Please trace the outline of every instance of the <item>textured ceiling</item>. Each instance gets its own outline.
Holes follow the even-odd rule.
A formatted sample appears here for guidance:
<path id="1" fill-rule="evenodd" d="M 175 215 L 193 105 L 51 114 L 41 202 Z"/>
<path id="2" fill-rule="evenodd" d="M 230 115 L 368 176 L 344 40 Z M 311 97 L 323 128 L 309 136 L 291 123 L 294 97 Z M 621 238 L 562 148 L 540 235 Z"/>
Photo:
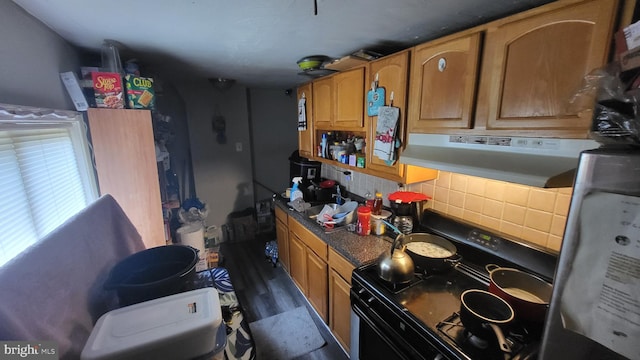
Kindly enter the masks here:
<path id="1" fill-rule="evenodd" d="M 290 87 L 310 80 L 308 76 L 300 75 L 296 61 L 305 56 L 318 54 L 338 58 L 363 48 L 388 53 L 548 2 L 543 0 L 317 0 L 317 16 L 314 12 L 314 0 L 239 0 L 235 1 L 197 0 L 119 0 L 105 1 L 67 0 L 61 1 L 39 0 L 12 0 L 74 45 L 92 51 L 98 51 L 104 39 L 114 39 L 125 46 L 120 52 L 124 60 L 133 57 L 162 70 L 181 76 L 188 74 L 211 78 L 231 78 L 244 85 L 255 87 Z"/>

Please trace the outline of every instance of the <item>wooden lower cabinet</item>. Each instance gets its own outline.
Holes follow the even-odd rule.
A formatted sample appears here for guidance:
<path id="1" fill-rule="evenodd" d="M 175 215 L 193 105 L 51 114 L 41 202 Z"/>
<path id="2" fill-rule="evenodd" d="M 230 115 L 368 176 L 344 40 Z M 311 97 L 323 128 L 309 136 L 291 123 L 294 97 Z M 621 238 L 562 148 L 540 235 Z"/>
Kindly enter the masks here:
<path id="1" fill-rule="evenodd" d="M 329 253 L 329 328 L 348 354 L 350 350 L 350 316 L 351 308 L 350 303 L 351 273 L 354 267 L 351 263 L 331 249 Z"/>
<path id="2" fill-rule="evenodd" d="M 287 271 L 289 271 L 290 264 L 289 257 L 290 259 L 289 250 L 289 234 L 287 222 L 288 222 L 287 217 L 288 218 L 287 214 L 281 209 L 276 207 L 275 209 L 276 217 L 276 233 L 278 248 L 278 254 L 279 260 L 283 268 Z"/>
<path id="3" fill-rule="evenodd" d="M 305 227 L 291 217 L 288 219 L 289 237 L 289 274 L 317 312 L 326 324 L 328 322 L 328 283 L 327 244 L 320 239 Z"/>
<path id="4" fill-rule="evenodd" d="M 289 273 L 295 283 L 301 290 L 305 296 L 308 294 L 306 276 L 306 253 L 304 245 L 294 233 L 290 233 L 289 240 L 289 262 L 290 264 Z"/>
<path id="5" fill-rule="evenodd" d="M 288 218 L 288 225 L 289 230 L 288 239 L 289 266 L 287 270 L 293 280 L 325 323 L 329 325 L 331 331 L 347 353 L 349 353 L 351 308 L 350 303 L 351 274 L 355 266 L 303 226 L 294 219 Z"/>
<path id="6" fill-rule="evenodd" d="M 307 285 L 307 297 L 309 301 L 326 324 L 328 320 L 328 266 L 326 262 L 321 259 L 314 253 L 307 248 L 306 255 Z"/>

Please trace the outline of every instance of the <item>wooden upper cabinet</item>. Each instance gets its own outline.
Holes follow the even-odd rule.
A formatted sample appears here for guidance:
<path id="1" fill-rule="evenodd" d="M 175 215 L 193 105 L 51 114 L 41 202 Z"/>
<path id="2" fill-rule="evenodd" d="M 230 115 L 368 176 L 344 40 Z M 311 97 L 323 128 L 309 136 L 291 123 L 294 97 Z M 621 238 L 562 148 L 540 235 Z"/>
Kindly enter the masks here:
<path id="1" fill-rule="evenodd" d="M 407 89 L 408 79 L 409 52 L 403 50 L 403 52 L 374 61 L 369 64 L 369 78 L 367 84 L 371 84 L 375 79 L 377 74 L 378 80 L 378 86 L 385 89 L 385 105 L 390 105 L 390 96 L 393 91 L 394 97 L 393 106 L 400 108 L 398 133 L 402 142 L 406 139 L 404 135 L 406 120 Z M 368 161 L 367 166 L 372 170 L 401 177 L 404 167 L 397 161 L 391 167 L 373 153 L 374 146 L 367 146 L 368 156 Z M 369 117 L 369 123 L 370 129 L 368 138 L 372 139 L 369 143 L 373 144 L 373 138 L 375 140 L 378 116 Z"/>
<path id="2" fill-rule="evenodd" d="M 358 68 L 339 73 L 333 76 L 335 110 L 335 115 L 333 123 L 334 127 L 339 128 L 362 128 L 364 119 L 364 91 L 365 67 Z"/>
<path id="3" fill-rule="evenodd" d="M 337 129 L 358 130 L 363 128 L 364 116 L 364 90 L 365 68 L 361 67 L 355 69 L 344 71 L 331 76 L 319 79 L 313 82 L 313 116 L 315 128 L 328 130 Z"/>
<path id="4" fill-rule="evenodd" d="M 481 37 L 481 33 L 474 33 L 466 36 L 441 43 L 427 43 L 414 48 L 412 60 L 411 82 L 409 101 L 409 118 L 408 122 L 409 132 L 428 133 L 440 128 L 455 129 L 467 129 L 472 127 L 473 123 L 472 119 L 477 79 Z"/>
<path id="5" fill-rule="evenodd" d="M 570 99 L 580 87 L 586 74 L 606 63 L 617 4 L 617 0 L 596 0 L 575 4 L 487 30 L 484 64 L 483 81 L 480 86 L 480 95 L 487 107 L 478 113 L 481 122 L 486 122 L 486 129 L 550 130 L 550 135 L 586 137 L 591 121 L 590 111 L 578 112 L 568 107 Z"/>
<path id="6" fill-rule="evenodd" d="M 299 155 L 310 159 L 315 155 L 315 151 L 313 149 L 313 110 L 313 101 L 312 84 L 308 82 L 307 84 L 300 86 L 297 91 L 297 98 L 299 103 L 301 98 L 305 97 L 305 110 L 307 125 L 307 129 L 298 132 L 299 138 Z M 299 107 L 297 111 L 301 111 Z"/>
<path id="7" fill-rule="evenodd" d="M 410 51 L 403 51 L 369 63 L 369 76 L 367 84 L 371 84 L 378 76 L 378 86 L 385 88 L 385 105 L 391 105 L 390 97 L 392 92 L 394 97 L 393 106 L 398 107 L 400 111 L 398 133 L 403 145 L 406 141 L 406 115 L 408 91 L 408 76 L 410 55 Z M 367 146 L 367 168 L 377 176 L 402 183 L 410 183 L 434 179 L 437 175 L 437 171 L 402 164 L 398 161 L 390 165 L 373 154 L 374 146 Z M 375 139 L 378 116 L 369 117 L 368 139 Z"/>
<path id="8" fill-rule="evenodd" d="M 330 128 L 332 123 L 333 115 L 333 77 L 328 77 L 315 80 L 312 84 L 313 102 L 312 107 L 313 111 L 314 127 L 319 128 Z"/>

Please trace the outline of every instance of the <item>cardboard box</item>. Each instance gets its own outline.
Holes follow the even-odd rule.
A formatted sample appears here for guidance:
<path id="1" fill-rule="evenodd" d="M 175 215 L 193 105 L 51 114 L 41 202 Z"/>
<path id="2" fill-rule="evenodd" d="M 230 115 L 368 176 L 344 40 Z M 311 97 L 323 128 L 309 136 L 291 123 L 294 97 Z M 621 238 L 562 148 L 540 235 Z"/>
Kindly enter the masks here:
<path id="1" fill-rule="evenodd" d="M 123 99 L 124 91 L 122 84 L 122 79 L 119 73 L 97 72 L 92 72 L 93 87 L 95 92 L 96 106 L 99 108 L 105 108 L 120 109 L 124 108 L 124 103 Z"/>
<path id="2" fill-rule="evenodd" d="M 347 70 L 359 65 L 367 63 L 368 61 L 364 59 L 354 56 L 348 55 L 332 62 L 324 66 L 325 69 L 335 70 L 340 71 Z"/>
<path id="3" fill-rule="evenodd" d="M 620 55 L 620 62 L 621 70 L 624 71 L 630 70 L 635 68 L 640 67 L 640 47 L 635 49 L 624 52 Z"/>
<path id="4" fill-rule="evenodd" d="M 67 91 L 72 100 L 77 111 L 85 111 L 88 109 L 89 105 L 83 93 L 82 89 L 76 76 L 73 72 L 69 71 L 69 72 L 60 73 L 60 76 Z"/>
<path id="5" fill-rule="evenodd" d="M 153 85 L 153 78 L 140 77 L 129 74 L 125 76 L 125 81 L 127 97 L 127 102 L 128 108 L 135 109 L 154 109 L 155 105 L 155 95 Z"/>

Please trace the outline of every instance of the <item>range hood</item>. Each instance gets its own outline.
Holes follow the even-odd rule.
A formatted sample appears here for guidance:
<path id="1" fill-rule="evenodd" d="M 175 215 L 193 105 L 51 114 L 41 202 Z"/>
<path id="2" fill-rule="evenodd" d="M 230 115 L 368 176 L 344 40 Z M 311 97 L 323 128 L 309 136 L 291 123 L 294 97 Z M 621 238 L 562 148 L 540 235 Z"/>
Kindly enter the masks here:
<path id="1" fill-rule="evenodd" d="M 584 150 L 598 148 L 599 144 L 592 140 L 570 139 L 536 138 L 499 136 L 453 135 L 421 134 L 409 134 L 408 143 L 399 159 L 401 163 L 486 178 L 540 187 L 572 187 L 580 152 Z"/>

